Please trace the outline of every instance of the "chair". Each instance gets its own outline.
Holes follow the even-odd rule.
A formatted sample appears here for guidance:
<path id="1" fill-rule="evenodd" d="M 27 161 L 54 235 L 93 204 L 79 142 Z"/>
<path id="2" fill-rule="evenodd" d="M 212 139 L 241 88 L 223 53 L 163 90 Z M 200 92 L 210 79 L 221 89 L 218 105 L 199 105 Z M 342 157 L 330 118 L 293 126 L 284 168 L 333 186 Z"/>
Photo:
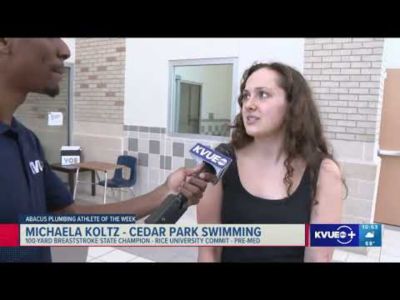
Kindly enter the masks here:
<path id="1" fill-rule="evenodd" d="M 122 168 L 117 169 L 115 170 L 113 178 L 107 180 L 107 188 L 112 188 L 113 192 L 115 188 L 120 189 L 121 191 L 125 188 L 127 188 L 131 191 L 134 197 L 134 193 L 133 186 L 135 185 L 137 177 L 137 158 L 132 156 L 126 155 L 122 155 L 118 157 L 117 162 L 118 165 L 124 165 L 130 169 L 130 175 L 129 179 L 123 178 L 122 172 Z M 105 181 L 98 181 L 98 185 L 105 186 Z"/>

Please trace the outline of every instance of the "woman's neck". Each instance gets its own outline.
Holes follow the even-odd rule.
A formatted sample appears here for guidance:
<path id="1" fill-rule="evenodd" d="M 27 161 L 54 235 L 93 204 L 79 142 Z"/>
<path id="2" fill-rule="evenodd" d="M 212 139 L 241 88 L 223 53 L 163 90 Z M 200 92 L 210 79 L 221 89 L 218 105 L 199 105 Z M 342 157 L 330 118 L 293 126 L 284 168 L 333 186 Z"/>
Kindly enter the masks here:
<path id="1" fill-rule="evenodd" d="M 286 154 L 283 149 L 283 134 L 277 134 L 269 136 L 260 138 L 254 138 L 253 142 L 246 147 L 252 157 L 260 161 L 269 162 L 273 164 L 277 164 L 283 162 L 286 156 Z"/>

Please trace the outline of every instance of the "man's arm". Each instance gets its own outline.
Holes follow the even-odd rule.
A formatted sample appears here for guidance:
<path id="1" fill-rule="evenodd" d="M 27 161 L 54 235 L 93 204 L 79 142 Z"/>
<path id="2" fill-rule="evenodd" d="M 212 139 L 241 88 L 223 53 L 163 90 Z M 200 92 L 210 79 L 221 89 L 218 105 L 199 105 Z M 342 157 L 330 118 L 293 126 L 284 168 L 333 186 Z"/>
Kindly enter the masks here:
<path id="1" fill-rule="evenodd" d="M 82 205 L 74 203 L 68 206 L 63 209 L 55 212 L 59 213 L 76 214 L 74 213 L 85 214 L 96 213 L 100 214 L 115 213 L 135 214 L 137 217 L 139 219 L 149 214 L 156 208 L 159 206 L 168 193 L 168 188 L 163 184 L 152 191 L 144 195 L 134 198 L 120 202 L 116 203 L 92 205 Z"/>
<path id="2" fill-rule="evenodd" d="M 193 169 L 189 169 L 181 168 L 174 172 L 167 178 L 166 182 L 152 191 L 144 195 L 124 201 L 116 203 L 93 205 L 81 205 L 74 203 L 60 210 L 54 211 L 57 213 L 79 213 L 83 214 L 98 213 L 122 213 L 135 214 L 138 220 L 139 219 L 149 214 L 161 204 L 168 194 L 175 193 L 182 193 L 188 200 L 191 205 L 197 204 L 202 197 L 208 182 L 212 180 L 215 176 L 208 173 L 201 173 L 198 178 L 192 175 L 197 174 L 201 169 L 201 165 Z"/>

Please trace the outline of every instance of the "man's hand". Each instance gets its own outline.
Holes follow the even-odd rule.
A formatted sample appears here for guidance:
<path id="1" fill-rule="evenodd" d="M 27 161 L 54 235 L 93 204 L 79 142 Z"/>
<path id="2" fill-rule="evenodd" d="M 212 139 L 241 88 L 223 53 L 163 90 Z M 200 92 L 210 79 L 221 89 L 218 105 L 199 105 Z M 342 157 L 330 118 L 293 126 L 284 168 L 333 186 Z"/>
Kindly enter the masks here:
<path id="1" fill-rule="evenodd" d="M 181 193 L 187 198 L 190 205 L 194 205 L 198 203 L 202 197 L 205 190 L 208 182 L 213 182 L 216 180 L 216 176 L 209 173 L 204 172 L 196 176 L 202 169 L 203 165 L 199 165 L 192 169 L 181 168 L 177 170 L 170 174 L 164 184 L 168 188 L 169 192 L 174 194 Z"/>

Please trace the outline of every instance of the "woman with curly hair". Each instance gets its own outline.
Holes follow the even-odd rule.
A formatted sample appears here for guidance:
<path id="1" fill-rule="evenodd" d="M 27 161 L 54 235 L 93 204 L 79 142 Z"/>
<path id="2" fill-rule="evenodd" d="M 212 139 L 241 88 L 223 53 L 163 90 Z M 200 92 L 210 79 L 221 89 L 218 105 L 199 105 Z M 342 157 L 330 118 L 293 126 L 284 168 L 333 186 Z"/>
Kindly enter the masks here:
<path id="1" fill-rule="evenodd" d="M 345 186 L 340 169 L 327 145 L 317 107 L 313 99 L 311 89 L 301 73 L 289 66 L 279 63 L 260 63 L 252 66 L 244 72 L 240 87 L 240 94 L 238 100 L 241 112 L 236 116 L 230 144 L 235 158 L 220 183 L 214 186 L 209 185 L 197 209 L 199 223 L 214 224 L 296 224 L 319 223 L 340 223 L 342 211 L 342 191 Z M 334 248 L 276 247 L 200 247 L 198 261 L 203 262 L 302 262 L 306 261 L 327 262 L 331 261 Z"/>

